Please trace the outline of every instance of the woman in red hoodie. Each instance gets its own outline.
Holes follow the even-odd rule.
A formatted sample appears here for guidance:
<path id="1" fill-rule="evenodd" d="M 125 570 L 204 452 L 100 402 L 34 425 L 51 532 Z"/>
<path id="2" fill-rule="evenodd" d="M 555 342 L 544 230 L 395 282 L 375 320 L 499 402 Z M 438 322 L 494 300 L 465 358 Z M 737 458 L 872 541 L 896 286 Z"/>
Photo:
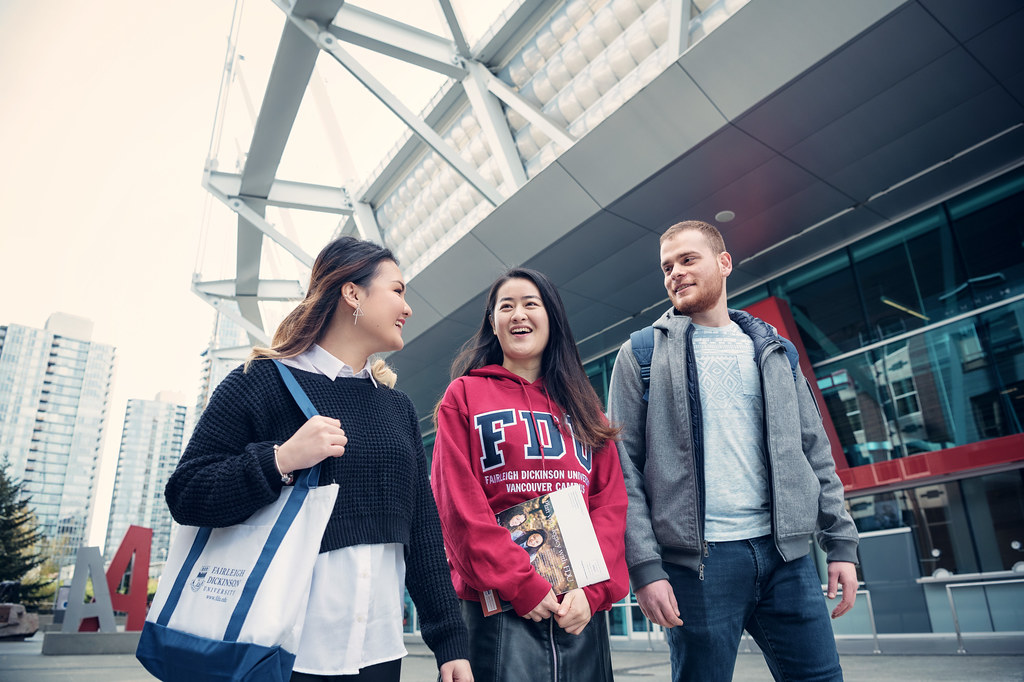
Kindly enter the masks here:
<path id="1" fill-rule="evenodd" d="M 545 275 L 525 268 L 514 268 L 497 280 L 490 289 L 482 325 L 453 362 L 452 381 L 438 407 L 431 482 L 439 510 L 453 581 L 470 634 L 471 663 L 477 682 L 536 680 L 611 681 L 612 675 L 606 618 L 602 613 L 628 593 L 628 575 L 623 554 L 627 499 L 614 439 L 618 431 L 607 423 L 599 400 L 584 371 L 559 293 Z M 611 578 L 555 596 L 550 583 L 535 570 L 529 553 L 495 520 L 497 514 L 513 506 L 569 485 L 577 485 L 582 491 Z M 479 602 L 483 590 L 493 590 L 511 609 L 486 618 Z"/>

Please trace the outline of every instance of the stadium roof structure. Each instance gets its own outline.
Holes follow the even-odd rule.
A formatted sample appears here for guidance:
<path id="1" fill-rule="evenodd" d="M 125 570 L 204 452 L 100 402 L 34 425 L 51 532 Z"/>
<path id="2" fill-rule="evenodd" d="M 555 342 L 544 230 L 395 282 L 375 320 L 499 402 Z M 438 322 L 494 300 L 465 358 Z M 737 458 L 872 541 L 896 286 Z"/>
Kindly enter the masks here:
<path id="1" fill-rule="evenodd" d="M 719 225 L 735 261 L 729 293 L 737 294 L 1022 164 L 1024 156 L 1024 6 L 1011 0 L 879 0 L 869 3 L 840 0 L 513 0 L 478 39 L 469 40 L 452 0 L 436 0 L 442 31 L 434 32 L 336 0 L 267 0 L 285 19 L 258 108 L 245 90 L 254 118 L 251 137 L 230 174 L 211 152 L 203 184 L 234 215 L 234 268 L 224 279 L 210 279 L 196 267 L 194 291 L 245 327 L 254 342 L 267 342 L 267 305 L 299 299 L 312 257 L 329 236 L 350 232 L 392 247 L 402 262 L 414 315 L 405 328 L 406 347 L 390 359 L 422 415 L 427 415 L 446 384 L 449 360 L 480 323 L 486 289 L 510 265 L 532 266 L 548 274 L 560 288 L 584 360 L 605 353 L 668 306 L 657 265 L 658 237 L 672 223 L 692 217 Z M 326 122 L 334 111 L 316 74 L 325 64 L 344 69 L 408 128 L 366 177 L 310 183 L 282 173 L 282 160 L 300 125 L 302 99 L 310 92 Z M 398 94 L 409 82 L 388 83 L 365 65 L 370 52 L 413 67 L 440 84 L 421 111 L 414 112 Z M 217 115 L 223 123 L 224 100 L 239 87 L 236 21 Z M 279 259 L 296 261 L 296 277 L 277 277 L 267 263 L 268 241 Z M 324 136 L 324 145 L 344 150 L 343 140 L 369 134 L 353 124 Z M 306 233 L 298 214 L 318 225 Z"/>

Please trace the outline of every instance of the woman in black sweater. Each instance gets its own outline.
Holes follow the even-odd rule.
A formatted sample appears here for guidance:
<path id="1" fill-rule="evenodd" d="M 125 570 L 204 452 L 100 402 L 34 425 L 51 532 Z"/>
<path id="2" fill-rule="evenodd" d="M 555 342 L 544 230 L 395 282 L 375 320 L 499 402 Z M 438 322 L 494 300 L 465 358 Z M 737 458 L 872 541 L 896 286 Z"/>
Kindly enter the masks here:
<path id="1" fill-rule="evenodd" d="M 279 325 L 270 348 L 256 348 L 245 365 L 234 370 L 215 390 L 165 491 L 174 520 L 185 525 L 220 527 L 237 524 L 277 499 L 283 486 L 291 484 L 296 472 L 321 462 L 320 482 L 341 484 L 333 513 L 323 536 L 292 680 L 347 680 L 398 682 L 404 648 L 402 636 L 403 585 L 417 606 L 424 640 L 433 650 L 444 682 L 471 682 L 467 634 L 451 584 L 414 406 L 405 394 L 393 389 L 394 375 L 381 360 L 370 367 L 372 353 L 402 349 L 401 329 L 412 310 L 405 301 L 405 281 L 390 250 L 349 236 L 328 243 L 315 261 L 306 298 Z M 281 360 L 291 371 L 320 414 L 307 420 L 287 390 L 271 359 Z"/>

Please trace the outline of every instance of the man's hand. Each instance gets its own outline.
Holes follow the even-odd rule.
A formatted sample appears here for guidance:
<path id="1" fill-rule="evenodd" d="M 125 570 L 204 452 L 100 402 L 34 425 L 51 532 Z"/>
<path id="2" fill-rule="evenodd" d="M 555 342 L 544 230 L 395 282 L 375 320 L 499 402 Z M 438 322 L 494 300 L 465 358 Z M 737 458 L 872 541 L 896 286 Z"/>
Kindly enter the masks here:
<path id="1" fill-rule="evenodd" d="M 653 622 L 666 628 L 670 628 L 683 625 L 678 606 L 673 590 L 668 580 L 660 579 L 640 588 L 635 592 L 639 606 L 646 617 Z"/>
<path id="2" fill-rule="evenodd" d="M 443 664 L 440 668 L 440 678 L 441 682 L 473 682 L 474 678 L 471 670 L 469 661 L 465 659 L 456 659 Z"/>
<path id="3" fill-rule="evenodd" d="M 565 594 L 561 603 L 555 614 L 556 623 L 568 633 L 574 635 L 579 635 L 591 620 L 592 614 L 590 606 L 583 589 L 578 588 L 569 591 Z"/>
<path id="4" fill-rule="evenodd" d="M 537 622 L 539 622 L 552 616 L 560 606 L 552 590 L 549 590 L 541 602 L 528 613 L 522 617 L 529 618 Z"/>
<path id="5" fill-rule="evenodd" d="M 837 595 L 837 585 L 842 587 L 842 600 L 830 614 L 833 619 L 840 617 L 849 611 L 855 604 L 858 583 L 855 566 L 852 562 L 836 561 L 828 563 L 828 581 L 827 595 L 830 600 L 835 599 Z"/>

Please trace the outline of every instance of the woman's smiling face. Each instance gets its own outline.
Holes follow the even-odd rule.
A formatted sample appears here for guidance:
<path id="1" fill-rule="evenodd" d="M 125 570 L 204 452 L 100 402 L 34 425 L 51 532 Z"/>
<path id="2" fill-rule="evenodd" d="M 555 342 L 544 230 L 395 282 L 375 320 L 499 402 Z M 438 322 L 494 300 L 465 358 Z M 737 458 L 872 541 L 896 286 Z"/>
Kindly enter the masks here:
<path id="1" fill-rule="evenodd" d="M 522 369 L 532 366 L 538 368 L 549 339 L 549 319 L 538 288 L 531 280 L 514 278 L 504 283 L 498 290 L 495 300 L 492 321 L 494 331 L 504 355 L 503 367 L 520 375 Z"/>

